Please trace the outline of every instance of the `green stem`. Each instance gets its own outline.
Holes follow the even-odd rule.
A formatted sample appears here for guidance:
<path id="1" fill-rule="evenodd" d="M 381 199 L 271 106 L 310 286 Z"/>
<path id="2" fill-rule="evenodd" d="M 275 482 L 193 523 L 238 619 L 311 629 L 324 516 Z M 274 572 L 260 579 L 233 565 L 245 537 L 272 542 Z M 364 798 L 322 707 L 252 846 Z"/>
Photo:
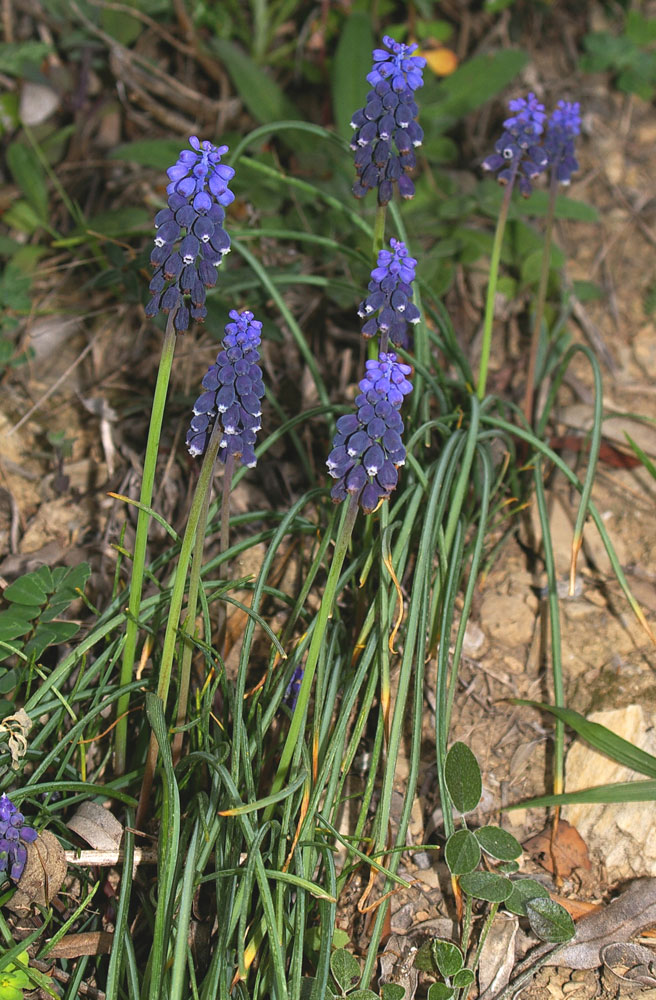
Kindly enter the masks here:
<path id="1" fill-rule="evenodd" d="M 378 205 L 377 207 L 373 234 L 372 251 L 374 266 L 376 266 L 379 252 L 383 249 L 385 238 L 385 233 L 387 205 Z M 388 349 L 388 332 L 381 333 L 380 340 L 375 337 L 368 341 L 368 356 L 369 360 L 377 360 L 380 353 L 386 353 Z"/>
<path id="2" fill-rule="evenodd" d="M 328 621 L 332 612 L 337 584 L 348 547 L 358 511 L 358 495 L 351 495 L 344 511 L 329 572 L 312 636 L 298 698 L 276 775 L 270 792 L 273 796 L 282 789 L 304 725 L 314 676 Z M 271 817 L 274 806 L 268 806 L 263 815 L 263 822 L 267 822 Z"/>
<path id="3" fill-rule="evenodd" d="M 528 424 L 532 426 L 534 399 L 534 388 L 537 359 L 548 284 L 555 213 L 555 206 L 558 183 L 556 172 L 552 170 L 545 232 L 545 236 L 535 317 L 530 348 L 528 371 L 523 408 L 523 412 Z"/>
<path id="4" fill-rule="evenodd" d="M 177 335 L 174 328 L 175 310 L 171 310 L 168 317 L 152 407 L 145 457 L 140 497 L 140 503 L 146 507 L 151 507 L 160 436 Z M 125 640 L 119 684 L 123 686 L 129 684 L 132 679 L 138 634 L 140 609 L 144 575 L 150 515 L 139 509 L 135 539 Z M 128 723 L 129 694 L 125 694 L 117 701 L 117 720 L 115 742 L 115 774 L 119 775 L 125 773 Z"/>
<path id="5" fill-rule="evenodd" d="M 505 189 L 495 233 L 490 265 L 490 273 L 486 300 L 482 346 L 477 391 L 478 399 L 482 400 L 485 395 L 493 326 L 495 299 L 500 259 L 504 233 L 517 169 L 518 160 L 510 179 Z"/>
<path id="6" fill-rule="evenodd" d="M 219 420 L 216 420 L 206 451 L 183 538 L 176 568 L 159 671 L 157 695 L 165 707 L 170 684 L 176 642 L 178 635 L 188 569 L 202 510 L 211 485 L 217 453 L 223 431 Z M 141 826 L 149 799 L 158 753 L 158 746 L 155 734 L 151 732 L 151 738 L 145 767 L 136 820 L 137 829 Z"/>
<path id="7" fill-rule="evenodd" d="M 194 631 L 197 603 L 203 560 L 207 522 L 212 490 L 208 488 L 204 495 L 196 533 L 190 574 L 185 618 L 181 629 L 183 646 L 176 724 L 177 730 L 185 724 L 187 711 L 193 649 L 193 644 L 190 638 Z M 173 740 L 172 757 L 175 764 L 179 758 L 183 740 L 183 732 L 177 732 Z M 224 476 L 224 491 L 227 485 Z M 234 460 L 229 456 L 229 462 Z"/>

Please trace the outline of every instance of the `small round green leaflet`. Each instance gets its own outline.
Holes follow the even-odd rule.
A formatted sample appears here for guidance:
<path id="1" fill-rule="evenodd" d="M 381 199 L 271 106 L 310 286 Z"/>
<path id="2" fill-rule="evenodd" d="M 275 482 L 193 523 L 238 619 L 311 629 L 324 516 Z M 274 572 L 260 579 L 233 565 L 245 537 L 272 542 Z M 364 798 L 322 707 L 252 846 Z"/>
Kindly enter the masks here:
<path id="1" fill-rule="evenodd" d="M 429 988 L 427 996 L 427 1000 L 450 1000 L 454 995 L 455 991 L 453 987 L 445 985 L 444 983 L 434 983 Z"/>
<path id="2" fill-rule="evenodd" d="M 459 989 L 469 987 L 474 980 L 475 976 L 473 971 L 467 968 L 464 968 L 454 975 L 452 980 L 453 986 Z"/>
<path id="3" fill-rule="evenodd" d="M 518 841 L 509 833 L 499 827 L 490 825 L 476 830 L 474 835 L 483 850 L 492 857 L 501 861 L 512 861 L 521 856 L 522 848 Z"/>
<path id="4" fill-rule="evenodd" d="M 405 996 L 405 988 L 399 985 L 392 983 L 387 983 L 382 985 L 381 990 L 381 1000 L 402 1000 Z"/>
<path id="5" fill-rule="evenodd" d="M 368 989 L 360 989 L 348 994 L 348 1000 L 379 1000 L 379 995 Z"/>
<path id="6" fill-rule="evenodd" d="M 460 830 L 452 834 L 445 845 L 445 859 L 452 875 L 462 875 L 473 872 L 480 862 L 481 852 L 479 844 L 474 834 L 467 830 Z"/>
<path id="7" fill-rule="evenodd" d="M 548 892 L 540 883 L 533 879 L 527 878 L 517 880 L 512 883 L 512 893 L 505 901 L 505 906 L 507 910 L 520 916 L 527 916 L 526 903 L 539 898 L 549 898 Z"/>
<path id="8" fill-rule="evenodd" d="M 332 974 L 340 990 L 344 993 L 354 989 L 359 983 L 361 976 L 361 970 L 359 962 L 346 949 L 339 949 L 332 953 L 330 960 L 330 966 Z"/>
<path id="9" fill-rule="evenodd" d="M 575 935 L 575 929 L 573 921 L 568 912 L 559 904 L 548 898 L 535 898 L 526 902 L 526 911 L 529 922 L 534 933 L 543 941 L 553 943 L 561 943 L 569 940 Z"/>
<path id="10" fill-rule="evenodd" d="M 492 903 L 501 903 L 508 899 L 512 892 L 512 883 L 506 877 L 489 872 L 471 872 L 461 877 L 459 883 L 463 892 L 476 898 Z"/>
<path id="11" fill-rule="evenodd" d="M 463 968 L 463 957 L 459 947 L 451 942 L 443 939 L 436 939 L 431 942 L 431 953 L 436 966 L 440 973 L 445 979 L 453 976 Z"/>
<path id="12" fill-rule="evenodd" d="M 445 763 L 445 776 L 446 784 L 454 806 L 461 813 L 466 813 L 475 809 L 480 800 L 482 789 L 482 782 L 481 773 L 476 758 L 470 749 L 463 742 L 455 742 L 448 752 Z"/>

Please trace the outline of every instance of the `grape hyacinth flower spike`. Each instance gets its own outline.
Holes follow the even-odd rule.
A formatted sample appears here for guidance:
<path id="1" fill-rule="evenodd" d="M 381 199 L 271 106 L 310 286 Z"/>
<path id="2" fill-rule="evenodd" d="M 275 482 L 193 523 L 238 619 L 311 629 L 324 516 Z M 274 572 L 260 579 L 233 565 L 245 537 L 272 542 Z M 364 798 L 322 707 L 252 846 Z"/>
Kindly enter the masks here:
<path id="1" fill-rule="evenodd" d="M 174 323 L 177 332 L 187 331 L 191 319 L 202 322 L 207 312 L 205 305 L 206 289 L 216 284 L 218 267 L 230 247 L 230 240 L 224 229 L 225 209 L 235 198 L 227 185 L 234 175 L 234 168 L 220 162 L 228 150 L 226 145 L 217 147 L 192 135 L 189 141 L 192 148 L 181 152 L 177 162 L 166 171 L 170 180 L 166 190 L 168 207 L 158 212 L 155 218 L 157 233 L 150 261 L 156 269 L 149 286 L 152 297 L 146 307 L 146 315 L 153 318 L 160 311 L 168 313 L 176 309 Z"/>
<path id="2" fill-rule="evenodd" d="M 543 106 L 532 92 L 526 98 L 517 98 L 509 102 L 509 109 L 516 113 L 503 122 L 504 132 L 495 145 L 495 153 L 483 161 L 483 169 L 496 173 L 500 184 L 512 183 L 517 176 L 520 193 L 527 198 L 532 192 L 531 181 L 547 168 L 548 160 L 545 150 L 539 144 L 539 136 L 543 133 L 546 116 Z"/>
<path id="3" fill-rule="evenodd" d="M 389 241 L 391 250 L 382 249 L 378 254 L 377 265 L 371 273 L 367 296 L 360 304 L 357 315 L 366 320 L 362 327 L 362 333 L 367 339 L 379 334 L 381 338 L 381 352 L 386 353 L 388 340 L 394 345 L 408 349 L 411 344 L 407 329 L 408 324 L 416 324 L 420 318 L 419 310 L 412 301 L 412 283 L 415 278 L 416 259 L 410 256 L 404 243 L 393 238 Z"/>
<path id="4" fill-rule="evenodd" d="M 580 134 L 581 122 L 579 103 L 560 100 L 556 108 L 549 119 L 544 140 L 544 148 L 550 168 L 555 172 L 556 180 L 563 185 L 569 185 L 572 173 L 576 172 L 579 168 L 574 149 L 574 138 Z"/>
<path id="5" fill-rule="evenodd" d="M 37 838 L 37 832 L 25 824 L 24 816 L 11 801 L 4 792 L 0 798 L 0 872 L 7 871 L 11 879 L 15 881 L 19 880 L 23 872 L 27 858 L 27 850 L 25 844 L 34 842 Z"/>
<path id="6" fill-rule="evenodd" d="M 391 199 L 395 182 L 402 197 L 411 199 L 414 195 L 414 185 L 408 173 L 416 167 L 415 149 L 421 145 L 423 132 L 417 121 L 418 107 L 414 99 L 414 91 L 423 85 L 422 72 L 427 60 L 414 54 L 417 44 L 407 45 L 396 41 L 388 35 L 382 39 L 386 49 L 373 50 L 373 68 L 366 78 L 373 88 L 368 94 L 365 107 L 356 111 L 350 123 L 355 131 L 350 147 L 355 152 L 354 161 L 358 178 L 353 187 L 354 196 L 361 198 L 371 189 L 378 188 L 378 203 L 385 206 Z"/>
<path id="7" fill-rule="evenodd" d="M 261 399 L 264 394 L 264 386 L 259 365 L 260 355 L 258 350 L 261 340 L 262 323 L 254 319 L 252 312 L 232 310 L 229 315 L 232 321 L 226 325 L 222 351 L 201 382 L 205 390 L 194 403 L 194 414 L 186 439 L 188 450 L 193 457 L 204 454 L 216 420 L 220 421 L 223 433 L 219 445 L 219 456 L 225 463 L 228 456 L 241 459 L 242 464 L 250 468 L 256 465 L 254 446 L 257 432 L 261 425 Z"/>
<path id="8" fill-rule="evenodd" d="M 341 502 L 349 495 L 357 497 L 360 506 L 366 514 L 373 512 L 382 500 L 388 499 L 398 482 L 398 468 L 404 464 L 406 455 L 402 440 L 404 425 L 399 411 L 405 396 L 412 391 L 412 385 L 407 377 L 411 372 L 410 366 L 397 361 L 395 353 L 381 353 L 377 360 L 367 360 L 365 378 L 359 383 L 360 393 L 355 399 L 356 413 L 342 416 L 337 421 L 337 431 L 327 463 L 329 474 L 337 480 L 331 491 L 334 502 Z"/>

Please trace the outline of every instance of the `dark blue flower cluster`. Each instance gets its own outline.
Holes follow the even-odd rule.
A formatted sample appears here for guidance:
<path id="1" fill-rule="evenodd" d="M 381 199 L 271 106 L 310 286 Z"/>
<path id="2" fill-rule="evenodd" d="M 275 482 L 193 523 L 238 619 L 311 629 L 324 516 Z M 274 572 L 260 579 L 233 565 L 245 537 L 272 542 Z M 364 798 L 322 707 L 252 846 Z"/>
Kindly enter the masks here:
<path id="1" fill-rule="evenodd" d="M 27 850 L 24 844 L 35 842 L 38 833 L 33 829 L 24 825 L 24 816 L 4 793 L 0 797 L 0 872 L 7 871 L 11 879 L 15 881 L 19 880 L 23 872 L 27 858 Z"/>
<path id="2" fill-rule="evenodd" d="M 358 178 L 353 187 L 355 197 L 364 197 L 368 190 L 378 187 L 378 203 L 385 206 L 392 198 L 394 182 L 398 184 L 399 193 L 406 199 L 414 196 L 414 185 L 408 173 L 416 167 L 415 148 L 422 144 L 423 131 L 417 122 L 418 108 L 412 93 L 423 84 L 422 72 L 427 60 L 412 54 L 418 46 L 399 43 L 389 36 L 385 36 L 383 41 L 388 50 L 376 49 L 373 53 L 374 65 L 366 80 L 374 87 L 368 94 L 365 107 L 356 111 L 350 125 L 356 130 L 350 146 L 355 153 L 354 161 Z"/>
<path id="3" fill-rule="evenodd" d="M 186 439 L 186 446 L 193 457 L 204 454 L 216 420 L 220 420 L 223 434 L 219 446 L 219 457 L 225 462 L 229 454 L 241 460 L 242 464 L 253 468 L 256 464 L 254 446 L 257 432 L 261 426 L 261 399 L 265 393 L 259 364 L 262 323 L 254 319 L 252 312 L 232 310 L 229 314 L 232 322 L 226 325 L 222 351 L 217 356 L 216 364 L 211 366 L 202 381 L 205 392 L 195 401 L 193 418 Z"/>
<path id="4" fill-rule="evenodd" d="M 368 317 L 362 328 L 362 334 L 368 338 L 380 334 L 387 337 L 391 343 L 407 349 L 411 345 L 407 330 L 407 325 L 417 323 L 421 317 L 419 311 L 412 301 L 412 283 L 415 278 L 416 259 L 410 256 L 404 242 L 391 238 L 390 243 L 391 250 L 381 250 L 378 255 L 377 265 L 371 273 L 371 279 L 368 286 L 368 296 L 359 304 L 358 315 L 362 318 Z"/>
<path id="5" fill-rule="evenodd" d="M 187 331 L 191 319 L 201 321 L 206 317 L 206 289 L 216 284 L 218 267 L 230 247 L 230 240 L 223 227 L 226 206 L 235 199 L 227 185 L 234 175 L 234 169 L 221 163 L 221 158 L 228 150 L 227 146 L 215 146 L 192 135 L 189 141 L 192 149 L 182 151 L 176 164 L 166 171 L 171 181 L 167 187 L 168 207 L 158 212 L 155 218 L 156 235 L 150 261 L 156 269 L 149 287 L 152 297 L 146 307 L 146 315 L 153 318 L 160 310 L 167 313 L 175 310 L 174 325 L 178 332 Z"/>
<path id="6" fill-rule="evenodd" d="M 543 131 L 546 117 L 544 106 L 537 99 L 533 93 L 529 93 L 527 98 L 517 98 L 509 102 L 509 109 L 517 113 L 503 121 L 504 132 L 495 145 L 495 152 L 482 163 L 483 168 L 497 174 L 498 181 L 502 184 L 507 184 L 517 177 L 520 191 L 524 197 L 528 197 L 532 190 L 531 181 L 548 167 L 548 157 L 538 140 Z"/>
<path id="7" fill-rule="evenodd" d="M 580 134 L 581 122 L 579 103 L 560 100 L 557 105 L 548 122 L 544 142 L 544 147 L 551 169 L 555 171 L 558 182 L 567 186 L 570 182 L 572 173 L 578 170 L 578 163 L 575 156 L 574 143 L 574 138 Z"/>
<path id="8" fill-rule="evenodd" d="M 327 460 L 329 474 L 337 480 L 330 493 L 335 502 L 342 502 L 348 494 L 355 495 L 364 512 L 369 513 L 376 509 L 380 501 L 388 498 L 398 482 L 398 468 L 404 464 L 406 455 L 402 440 L 403 422 L 399 411 L 405 395 L 412 391 L 412 383 L 406 378 L 411 372 L 410 366 L 397 361 L 395 353 L 380 353 L 378 360 L 366 361 L 366 376 L 359 382 L 360 394 L 355 398 L 356 413 L 342 416 L 337 422 L 337 432 L 333 441 L 333 448 Z"/>

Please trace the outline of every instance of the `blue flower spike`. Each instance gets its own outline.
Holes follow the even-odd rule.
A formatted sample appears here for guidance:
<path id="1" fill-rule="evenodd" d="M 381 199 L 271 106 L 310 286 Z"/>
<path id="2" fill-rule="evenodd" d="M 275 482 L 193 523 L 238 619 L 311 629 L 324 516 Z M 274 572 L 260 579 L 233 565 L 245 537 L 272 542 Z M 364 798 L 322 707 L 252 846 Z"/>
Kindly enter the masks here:
<path id="1" fill-rule="evenodd" d="M 404 464 L 406 455 L 402 440 L 404 425 L 399 411 L 405 396 L 412 391 L 412 385 L 407 376 L 411 374 L 411 366 L 397 361 L 395 353 L 380 353 L 378 360 L 367 360 L 365 377 L 359 383 L 360 393 L 355 400 L 356 412 L 339 418 L 331 452 L 327 460 L 329 475 L 337 480 L 331 491 L 332 500 L 339 502 L 354 494 L 365 514 L 372 513 L 382 501 L 388 499 L 398 482 L 398 468 Z"/>
<path id="2" fill-rule="evenodd" d="M 575 154 L 574 140 L 580 133 L 581 125 L 580 106 L 579 102 L 567 102 L 560 99 L 548 122 L 544 142 L 544 147 L 548 160 L 549 165 L 556 175 L 556 179 L 560 184 L 569 185 L 572 173 L 580 169 Z"/>
<path id="3" fill-rule="evenodd" d="M 37 831 L 25 825 L 25 820 L 23 815 L 11 801 L 7 795 L 3 793 L 0 797 L 0 872 L 5 871 L 13 881 L 18 881 L 22 875 L 27 859 L 27 850 L 25 844 L 34 842 L 37 838 Z"/>
<path id="4" fill-rule="evenodd" d="M 202 385 L 206 391 L 199 396 L 194 406 L 194 414 L 186 439 L 187 448 L 193 457 L 204 454 L 216 421 L 220 421 L 222 435 L 219 446 L 219 458 L 225 463 L 229 454 L 251 469 L 257 464 L 254 449 L 257 431 L 261 428 L 261 400 L 264 394 L 259 351 L 262 323 L 254 319 L 252 312 L 232 310 L 229 314 L 232 321 L 226 325 L 221 352 L 202 380 Z"/>
<path id="5" fill-rule="evenodd" d="M 192 135 L 189 141 L 192 148 L 181 152 L 177 162 L 166 171 L 171 182 L 167 186 L 167 207 L 155 215 L 156 238 L 150 261 L 156 269 L 149 286 L 152 297 L 146 307 L 146 315 L 153 318 L 160 311 L 168 313 L 175 309 L 174 327 L 179 333 L 187 330 L 191 320 L 203 321 L 207 312 L 205 305 L 206 289 L 214 286 L 217 279 L 217 270 L 224 256 L 230 250 L 230 239 L 224 228 L 225 209 L 235 198 L 227 186 L 234 175 L 234 168 L 220 162 L 228 150 L 226 145 L 217 147 Z"/>
<path id="6" fill-rule="evenodd" d="M 504 132 L 495 145 L 495 153 L 483 161 L 483 169 L 496 173 L 499 183 L 505 185 L 517 178 L 520 192 L 524 197 L 529 197 L 532 190 L 531 181 L 547 168 L 549 162 L 546 152 L 539 143 L 539 137 L 543 134 L 546 115 L 543 106 L 532 92 L 525 98 L 517 98 L 509 102 L 509 110 L 515 113 L 503 122 Z"/>
<path id="7" fill-rule="evenodd" d="M 414 325 L 420 320 L 420 312 L 412 300 L 412 284 L 415 279 L 416 259 L 411 257 L 404 243 L 392 238 L 389 250 L 383 249 L 378 254 L 377 265 L 371 273 L 367 297 L 360 303 L 358 314 L 365 322 L 362 327 L 362 334 L 367 338 L 379 335 L 386 336 L 393 345 L 407 349 L 411 346 L 408 332 L 408 324 Z"/>
<path id="8" fill-rule="evenodd" d="M 422 144 L 423 131 L 417 122 L 418 107 L 414 99 L 414 91 L 423 85 L 422 72 L 427 61 L 422 57 L 413 55 L 418 46 L 398 42 L 389 36 L 384 36 L 383 41 L 386 48 L 373 50 L 373 68 L 366 78 L 373 88 L 368 94 L 365 107 L 356 111 L 350 123 L 355 131 L 350 147 L 355 152 L 354 161 L 358 178 L 353 187 L 353 194 L 359 198 L 364 197 L 368 190 L 378 188 L 378 203 L 385 206 L 391 199 L 395 182 L 402 197 L 408 199 L 415 195 L 414 184 L 408 175 L 416 166 L 415 149 Z"/>

